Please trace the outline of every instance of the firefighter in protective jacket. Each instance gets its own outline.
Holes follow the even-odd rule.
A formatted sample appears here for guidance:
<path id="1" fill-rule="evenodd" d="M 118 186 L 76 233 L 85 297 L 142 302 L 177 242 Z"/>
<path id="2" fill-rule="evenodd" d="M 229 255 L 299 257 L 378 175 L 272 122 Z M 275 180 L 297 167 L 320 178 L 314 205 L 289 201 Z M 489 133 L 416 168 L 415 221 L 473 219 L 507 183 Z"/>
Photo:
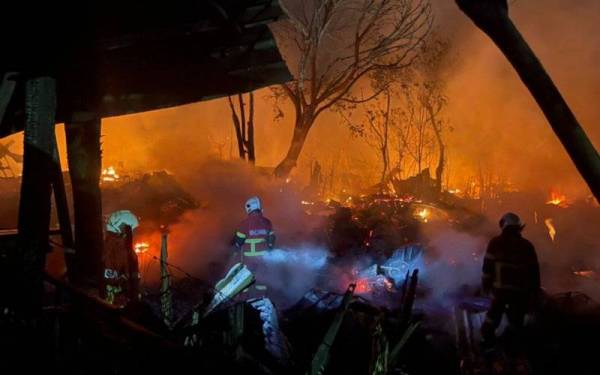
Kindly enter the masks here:
<path id="1" fill-rule="evenodd" d="M 137 217 L 127 210 L 113 212 L 109 217 L 106 224 L 106 232 L 104 244 L 103 261 L 103 287 L 101 291 L 106 301 L 112 304 L 123 304 L 127 300 L 140 299 L 139 288 L 140 276 L 137 256 L 133 247 L 133 232 L 139 224 Z"/>
<path id="2" fill-rule="evenodd" d="M 501 234 L 490 241 L 484 258 L 483 266 L 482 285 L 484 293 L 491 294 L 492 298 L 491 306 L 481 329 L 484 345 L 491 345 L 495 338 L 495 331 L 502 320 L 502 316 L 506 313 L 510 328 L 519 329 L 523 326 L 525 316 L 532 300 L 538 293 L 540 289 L 540 273 L 538 261 L 534 246 L 526 239 L 522 237 L 521 233 L 524 226 L 518 216 L 513 213 L 507 213 L 501 219 L 499 223 L 502 230 Z"/>
<path id="3" fill-rule="evenodd" d="M 264 265 L 261 259 L 269 250 L 273 249 L 275 241 L 275 236 L 271 221 L 267 218 L 263 216 L 261 202 L 258 197 L 253 197 L 248 199 L 245 205 L 245 210 L 248 215 L 246 219 L 239 225 L 234 238 L 234 243 L 240 252 L 241 260 L 255 275 L 257 279 L 256 289 L 267 288 L 259 283 L 260 279 L 261 269 Z"/>

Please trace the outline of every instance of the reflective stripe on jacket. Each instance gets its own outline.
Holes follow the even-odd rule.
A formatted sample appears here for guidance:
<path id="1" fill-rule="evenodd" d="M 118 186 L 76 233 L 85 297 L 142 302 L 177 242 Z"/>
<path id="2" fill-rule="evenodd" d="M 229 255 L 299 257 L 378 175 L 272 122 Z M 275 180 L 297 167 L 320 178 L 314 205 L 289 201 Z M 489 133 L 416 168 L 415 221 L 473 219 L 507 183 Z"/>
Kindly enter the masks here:
<path id="1" fill-rule="evenodd" d="M 274 239 L 274 234 L 271 222 L 270 220 L 263 216 L 261 212 L 257 211 L 249 214 L 247 218 L 239 225 L 236 234 L 236 243 L 240 244 L 243 256 L 252 257 L 263 256 L 272 244 Z"/>

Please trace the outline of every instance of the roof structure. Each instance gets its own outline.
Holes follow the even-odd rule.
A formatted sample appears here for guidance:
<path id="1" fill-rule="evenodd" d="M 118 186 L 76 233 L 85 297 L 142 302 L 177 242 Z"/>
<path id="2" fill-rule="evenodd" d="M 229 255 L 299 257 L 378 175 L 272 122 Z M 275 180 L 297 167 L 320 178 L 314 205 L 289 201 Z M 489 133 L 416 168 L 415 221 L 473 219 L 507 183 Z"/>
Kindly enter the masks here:
<path id="1" fill-rule="evenodd" d="M 63 122 L 73 118 L 78 113 L 93 113 L 101 117 L 115 116 L 177 106 L 248 91 L 289 80 L 291 76 L 280 54 L 268 24 L 277 20 L 283 14 L 276 0 L 242 0 L 146 2 L 92 1 L 72 10 L 66 1 L 46 10 L 52 14 L 44 16 L 39 9 L 34 15 L 16 11 L 12 14 L 25 14 L 28 18 L 19 20 L 30 24 L 25 30 L 17 17 L 0 28 L 0 41 L 13 52 L 0 62 L 0 138 L 23 129 L 24 116 L 24 85 L 17 83 L 28 75 L 49 74 L 57 78 L 58 90 L 57 122 Z M 16 72 L 17 85 L 7 104 L 2 118 L 2 103 L 11 79 L 7 72 Z"/>

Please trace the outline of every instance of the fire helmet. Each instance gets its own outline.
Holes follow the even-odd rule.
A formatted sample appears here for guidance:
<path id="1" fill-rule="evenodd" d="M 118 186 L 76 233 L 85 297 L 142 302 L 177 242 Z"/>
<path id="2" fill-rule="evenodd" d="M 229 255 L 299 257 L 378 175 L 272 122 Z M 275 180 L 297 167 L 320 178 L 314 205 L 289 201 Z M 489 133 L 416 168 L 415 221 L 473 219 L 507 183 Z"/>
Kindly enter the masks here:
<path id="1" fill-rule="evenodd" d="M 514 226 L 522 228 L 524 226 L 519 216 L 514 213 L 510 212 L 503 215 L 499 222 L 500 228 L 503 229 L 510 226 Z"/>
<path id="2" fill-rule="evenodd" d="M 255 196 L 250 198 L 246 201 L 245 206 L 246 211 L 248 214 L 254 211 L 262 211 L 262 206 L 259 197 Z"/>
<path id="3" fill-rule="evenodd" d="M 132 230 L 139 226 L 139 222 L 137 217 L 129 210 L 121 210 L 112 213 L 109 217 L 106 223 L 106 230 L 110 232 L 120 234 L 121 232 L 121 226 L 124 224 L 130 226 Z"/>

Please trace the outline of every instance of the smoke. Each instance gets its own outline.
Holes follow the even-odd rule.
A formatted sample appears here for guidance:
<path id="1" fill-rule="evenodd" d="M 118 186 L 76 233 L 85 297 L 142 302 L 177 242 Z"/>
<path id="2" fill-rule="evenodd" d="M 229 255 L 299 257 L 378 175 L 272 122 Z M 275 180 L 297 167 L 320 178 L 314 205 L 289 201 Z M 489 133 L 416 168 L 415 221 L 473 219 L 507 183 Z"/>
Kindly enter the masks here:
<path id="1" fill-rule="evenodd" d="M 430 223 L 434 225 L 423 225 L 422 234 L 427 244 L 427 250 L 423 272 L 419 271 L 420 281 L 429 292 L 424 303 L 446 307 L 453 306 L 454 296 L 459 295 L 466 289 L 471 291 L 479 287 L 481 278 L 481 270 L 483 255 L 489 237 L 481 236 L 458 231 L 446 225 Z"/>
<path id="2" fill-rule="evenodd" d="M 450 181 L 455 183 L 467 176 L 477 176 L 480 170 L 500 176 L 513 183 L 522 190 L 547 190 L 553 187 L 561 188 L 571 195 L 584 196 L 589 194 L 589 190 L 579 175 L 535 102 L 513 69 L 495 45 L 460 12 L 452 2 L 436 2 L 438 9 L 437 18 L 447 35 L 453 35 L 452 41 L 458 56 L 457 62 L 448 75 L 448 90 L 449 106 L 447 114 L 455 130 L 448 135 L 450 152 L 449 165 L 451 172 Z M 600 26 L 596 20 L 600 10 L 600 2 L 592 0 L 573 1 L 559 0 L 531 0 L 510 2 L 511 17 L 542 62 L 596 147 L 600 144 L 600 111 L 595 104 L 600 98 L 600 71 L 595 68 L 600 52 L 600 40 L 596 37 Z"/>
<path id="3" fill-rule="evenodd" d="M 262 279 L 269 285 L 270 293 L 279 307 L 284 309 L 296 302 L 308 291 L 318 285 L 319 280 L 327 271 L 329 253 L 327 249 L 311 245 L 303 245 L 292 248 L 286 249 L 275 249 L 264 256 L 263 262 Z"/>
<path id="4" fill-rule="evenodd" d="M 239 259 L 239 254 L 231 243 L 238 226 L 246 216 L 244 205 L 248 198 L 255 195 L 261 198 L 264 215 L 272 221 L 277 240 L 277 249 L 265 259 L 269 264 L 269 273 L 282 275 L 284 269 L 292 273 L 292 265 L 298 266 L 297 277 L 299 285 L 306 285 L 307 275 L 302 273 L 312 269 L 323 262 L 325 251 L 317 246 L 321 238 L 320 233 L 323 223 L 317 218 L 306 215 L 301 204 L 301 196 L 296 185 L 272 178 L 270 174 L 261 174 L 259 170 L 242 162 L 207 159 L 191 166 L 183 175 L 176 177 L 186 191 L 194 197 L 200 205 L 199 209 L 189 211 L 175 224 L 169 228 L 169 263 L 177 265 L 196 277 L 214 282 L 224 275 L 228 266 Z M 155 256 L 159 256 L 160 242 L 160 233 L 151 233 L 135 240 L 150 242 Z M 291 283 L 296 283 L 294 276 L 291 276 Z M 307 245 L 298 246 L 299 242 Z"/>

